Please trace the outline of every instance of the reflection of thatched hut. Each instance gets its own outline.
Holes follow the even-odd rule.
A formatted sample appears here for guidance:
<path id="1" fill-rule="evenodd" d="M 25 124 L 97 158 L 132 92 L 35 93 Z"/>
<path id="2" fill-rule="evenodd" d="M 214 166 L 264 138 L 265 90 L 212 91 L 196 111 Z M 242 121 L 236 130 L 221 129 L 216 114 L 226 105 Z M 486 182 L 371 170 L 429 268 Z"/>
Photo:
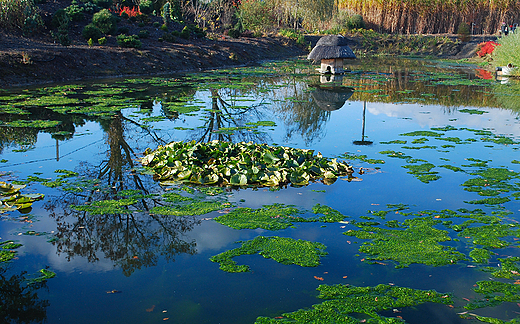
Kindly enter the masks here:
<path id="1" fill-rule="evenodd" d="M 310 53 L 307 58 L 314 61 L 314 62 L 321 61 L 321 67 L 320 72 L 325 73 L 340 74 L 344 72 L 343 65 L 343 59 L 355 59 L 356 56 L 347 44 L 348 40 L 344 37 L 340 35 L 328 35 L 320 38 L 316 45 Z"/>
<path id="2" fill-rule="evenodd" d="M 349 88 L 335 89 L 327 89 L 319 88 L 314 91 L 311 94 L 315 102 L 319 108 L 326 111 L 330 111 L 337 110 L 343 107 L 344 103 L 353 95 L 353 90 Z"/>

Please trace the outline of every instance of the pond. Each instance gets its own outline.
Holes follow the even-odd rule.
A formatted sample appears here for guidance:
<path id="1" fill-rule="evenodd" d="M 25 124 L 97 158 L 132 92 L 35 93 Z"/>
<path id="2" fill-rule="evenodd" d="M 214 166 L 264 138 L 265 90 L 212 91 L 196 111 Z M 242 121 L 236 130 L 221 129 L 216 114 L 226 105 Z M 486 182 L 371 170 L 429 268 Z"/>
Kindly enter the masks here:
<path id="1" fill-rule="evenodd" d="M 404 322 L 411 323 L 464 323 L 512 320 L 520 315 L 520 201 L 520 86 L 512 81 L 497 81 L 486 71 L 465 63 L 408 59 L 364 58 L 350 64 L 351 72 L 333 77 L 320 76 L 307 61 L 268 62 L 261 66 L 150 78 L 120 79 L 0 91 L 0 189 L 1 315 L 9 323 L 311 323 Z M 189 182 L 170 181 L 142 164 L 144 155 L 173 141 L 185 143 L 239 143 L 244 157 L 258 144 L 265 144 L 264 161 L 280 160 L 274 152 L 305 149 L 331 163 L 342 162 L 352 166 L 354 173 L 296 180 L 258 185 L 207 186 L 209 177 Z M 233 162 L 252 174 L 246 160 Z M 164 164 L 186 167 L 169 157 Z"/>

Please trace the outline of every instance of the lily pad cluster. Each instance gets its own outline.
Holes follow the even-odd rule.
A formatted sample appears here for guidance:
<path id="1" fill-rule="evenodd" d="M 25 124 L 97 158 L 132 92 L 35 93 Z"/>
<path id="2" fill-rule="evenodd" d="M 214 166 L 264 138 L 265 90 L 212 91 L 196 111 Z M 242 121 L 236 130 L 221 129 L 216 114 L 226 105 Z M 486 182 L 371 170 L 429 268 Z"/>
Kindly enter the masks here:
<path id="1" fill-rule="evenodd" d="M 316 156 L 313 150 L 300 149 L 247 142 L 233 143 L 216 140 L 208 143 L 186 142 L 173 142 L 163 146 L 159 146 L 156 150 L 147 149 L 141 162 L 155 172 L 155 179 L 163 181 L 176 181 L 196 184 L 230 186 L 280 186 L 290 184 L 300 186 L 307 185 L 311 182 L 321 180 L 326 184 L 331 184 L 339 177 L 352 175 L 353 171 L 352 167 L 335 159 L 324 158 L 319 152 Z"/>
<path id="2" fill-rule="evenodd" d="M 442 304 L 452 304 L 452 297 L 448 294 L 441 294 L 434 290 L 420 290 L 390 285 L 381 284 L 374 287 L 360 287 L 338 284 L 336 285 L 321 285 L 317 288 L 320 293 L 318 297 L 325 300 L 324 302 L 314 305 L 309 309 L 301 309 L 297 311 L 283 314 L 275 318 L 261 317 L 257 318 L 255 324 L 292 323 L 358 323 L 362 322 L 373 323 L 404 323 L 396 316 L 381 316 L 378 312 L 406 307 L 410 307 L 430 302 Z M 360 320 L 360 314 L 364 319 Z"/>
<path id="3" fill-rule="evenodd" d="M 21 210 L 31 207 L 32 203 L 35 201 L 43 199 L 44 195 L 42 194 L 21 194 L 20 190 L 26 187 L 25 185 L 12 184 L 4 182 L 0 182 L 0 214 L 8 211 Z"/>
<path id="4" fill-rule="evenodd" d="M 6 241 L 4 242 L 0 242 L 0 264 L 4 262 L 7 262 L 11 260 L 16 257 L 17 252 L 16 249 L 23 245 L 12 241 Z"/>
<path id="5" fill-rule="evenodd" d="M 280 263 L 288 265 L 293 264 L 299 265 L 305 267 L 317 267 L 320 263 L 320 257 L 328 254 L 323 250 L 327 247 L 321 243 L 276 236 L 272 237 L 258 236 L 252 240 L 244 242 L 239 248 L 226 251 L 210 258 L 211 262 L 216 262 L 220 264 L 220 269 L 227 272 L 247 272 L 251 270 L 248 265 L 238 265 L 232 258 L 242 255 L 260 254 L 265 258 L 270 258 Z"/>

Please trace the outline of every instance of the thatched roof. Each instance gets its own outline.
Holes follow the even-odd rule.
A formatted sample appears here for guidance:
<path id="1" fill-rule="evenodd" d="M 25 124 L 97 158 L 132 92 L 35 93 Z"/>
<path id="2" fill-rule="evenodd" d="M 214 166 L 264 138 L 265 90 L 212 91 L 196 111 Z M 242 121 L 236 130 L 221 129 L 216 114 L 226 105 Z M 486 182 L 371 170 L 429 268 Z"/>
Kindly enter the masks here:
<path id="1" fill-rule="evenodd" d="M 326 111 L 330 111 L 337 110 L 343 107 L 346 101 L 351 97 L 353 93 L 353 89 L 323 89 L 319 88 L 314 91 L 311 94 L 315 102 L 319 108 Z"/>
<path id="2" fill-rule="evenodd" d="M 306 59 L 310 59 L 316 62 L 325 59 L 343 58 L 346 59 L 355 59 L 356 57 L 353 52 L 347 44 L 348 42 L 347 38 L 340 35 L 329 35 L 323 37 L 319 39 L 316 45 L 312 50 Z"/>

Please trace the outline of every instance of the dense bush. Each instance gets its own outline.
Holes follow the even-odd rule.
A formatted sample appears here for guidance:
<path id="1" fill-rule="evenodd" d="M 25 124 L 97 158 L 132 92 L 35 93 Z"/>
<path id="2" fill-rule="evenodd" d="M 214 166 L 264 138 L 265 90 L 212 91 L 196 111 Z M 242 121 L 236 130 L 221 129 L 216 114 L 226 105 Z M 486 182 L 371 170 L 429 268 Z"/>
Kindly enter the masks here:
<path id="1" fill-rule="evenodd" d="M 138 36 L 140 39 L 147 38 L 148 38 L 150 33 L 149 32 L 148 30 L 141 30 L 138 32 Z"/>
<path id="2" fill-rule="evenodd" d="M 117 38 L 117 42 L 120 47 L 133 48 L 141 48 L 142 44 L 137 35 L 125 36 L 127 35 L 118 35 Z"/>
<path id="3" fill-rule="evenodd" d="M 244 28 L 253 31 L 267 31 L 272 29 L 276 24 L 275 13 L 274 8 L 271 3 L 266 2 L 268 1 L 247 0 L 241 3 L 240 10 L 239 18 Z"/>
<path id="4" fill-rule="evenodd" d="M 80 6 L 73 1 L 73 3 L 69 6 L 65 8 L 65 10 L 72 21 L 82 21 L 84 18 L 84 8 Z"/>
<path id="5" fill-rule="evenodd" d="M 458 27 L 457 33 L 459 38 L 462 42 L 467 42 L 469 41 L 471 37 L 470 34 L 470 28 L 468 24 L 464 22 L 461 22 Z"/>
<path id="6" fill-rule="evenodd" d="M 109 10 L 105 9 L 104 9 L 93 15 L 92 22 L 102 33 L 109 34 L 116 32 L 117 26 L 116 18 Z"/>
<path id="7" fill-rule="evenodd" d="M 82 32 L 82 36 L 86 39 L 93 39 L 94 41 L 98 41 L 100 38 L 102 34 L 102 33 L 99 28 L 94 25 L 92 23 L 85 26 Z"/>
<path id="8" fill-rule="evenodd" d="M 0 28 L 11 29 L 20 29 L 24 30 L 26 23 L 32 26 L 34 21 L 38 25 L 41 20 L 41 17 L 39 17 L 38 9 L 32 0 L 0 0 Z"/>
<path id="9" fill-rule="evenodd" d="M 513 75 L 520 75 L 519 66 L 520 68 L 520 30 L 515 33 L 511 33 L 507 36 L 500 38 L 498 42 L 501 45 L 496 47 L 492 54 L 493 62 L 494 66 L 506 66 L 510 64 L 517 68 L 513 69 Z"/>
<path id="10" fill-rule="evenodd" d="M 144 0 L 140 2 L 139 8 L 142 14 L 148 15 L 152 14 L 153 10 L 153 2 L 150 0 Z"/>
<path id="11" fill-rule="evenodd" d="M 347 21 L 347 28 L 350 30 L 356 29 L 360 29 L 365 28 L 365 24 L 362 16 L 357 14 L 350 16 L 348 20 Z"/>

